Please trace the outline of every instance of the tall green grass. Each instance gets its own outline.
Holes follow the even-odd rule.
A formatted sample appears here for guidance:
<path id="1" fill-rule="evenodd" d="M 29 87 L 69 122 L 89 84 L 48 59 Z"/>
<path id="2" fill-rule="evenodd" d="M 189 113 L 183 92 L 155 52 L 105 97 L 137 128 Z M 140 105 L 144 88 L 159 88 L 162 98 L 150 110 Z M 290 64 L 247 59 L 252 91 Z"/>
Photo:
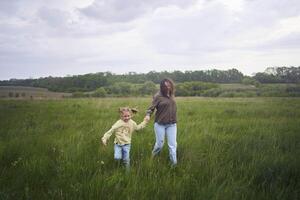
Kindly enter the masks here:
<path id="1" fill-rule="evenodd" d="M 133 119 L 139 123 L 143 118 L 145 110 L 151 101 L 150 98 L 109 98 L 105 99 L 77 99 L 34 101 L 0 101 L 0 199 L 206 199 L 300 199 L 300 98 L 230 98 L 177 98 L 178 110 L 178 165 L 175 169 L 169 166 L 167 143 L 159 157 L 151 160 L 151 152 L 154 141 L 153 121 L 144 129 L 133 135 L 131 154 L 131 170 L 129 174 L 113 160 L 113 137 L 106 148 L 100 145 L 100 138 L 119 117 L 117 111 L 118 107 L 127 105 L 139 107 L 140 111 Z"/>

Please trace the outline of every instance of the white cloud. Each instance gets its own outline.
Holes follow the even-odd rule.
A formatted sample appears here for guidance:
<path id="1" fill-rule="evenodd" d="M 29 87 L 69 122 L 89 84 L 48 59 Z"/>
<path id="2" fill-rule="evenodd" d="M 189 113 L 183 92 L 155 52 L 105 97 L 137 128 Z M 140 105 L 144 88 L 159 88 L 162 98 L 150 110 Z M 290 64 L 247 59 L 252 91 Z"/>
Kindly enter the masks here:
<path id="1" fill-rule="evenodd" d="M 0 5 L 0 79 L 35 77 L 54 75 L 89 73 L 101 71 L 109 71 L 122 73 L 130 71 L 145 72 L 152 70 L 197 70 L 213 68 L 224 69 L 235 67 L 248 74 L 261 71 L 270 66 L 290 65 L 299 66 L 300 36 L 300 1 L 296 0 L 285 1 L 277 0 L 232 0 L 228 1 L 214 0 L 160 0 L 150 1 L 128 0 L 119 1 L 115 0 L 55 0 L 47 2 L 32 0 L 17 0 L 13 1 L 3 0 Z"/>
<path id="2" fill-rule="evenodd" d="M 144 33 L 150 41 L 147 41 L 155 47 L 159 53 L 174 54 L 193 54 L 213 52 L 221 50 L 227 47 L 227 38 L 232 36 L 232 30 L 231 28 L 234 21 L 230 21 L 231 14 L 219 4 L 209 4 L 205 6 L 187 9 L 182 9 L 175 7 L 168 7 L 159 9 L 148 23 L 144 25 Z"/>

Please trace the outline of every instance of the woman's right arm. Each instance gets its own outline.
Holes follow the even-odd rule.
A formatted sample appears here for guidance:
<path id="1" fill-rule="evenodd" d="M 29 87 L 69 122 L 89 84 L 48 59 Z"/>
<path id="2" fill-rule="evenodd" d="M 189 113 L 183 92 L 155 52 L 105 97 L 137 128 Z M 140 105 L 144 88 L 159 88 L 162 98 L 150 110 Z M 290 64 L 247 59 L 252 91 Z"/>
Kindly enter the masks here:
<path id="1" fill-rule="evenodd" d="M 150 118 L 154 111 L 157 106 L 158 102 L 158 99 L 156 94 L 153 98 L 151 106 L 147 109 L 146 113 L 146 117 L 144 117 L 148 120 L 150 120 Z"/>

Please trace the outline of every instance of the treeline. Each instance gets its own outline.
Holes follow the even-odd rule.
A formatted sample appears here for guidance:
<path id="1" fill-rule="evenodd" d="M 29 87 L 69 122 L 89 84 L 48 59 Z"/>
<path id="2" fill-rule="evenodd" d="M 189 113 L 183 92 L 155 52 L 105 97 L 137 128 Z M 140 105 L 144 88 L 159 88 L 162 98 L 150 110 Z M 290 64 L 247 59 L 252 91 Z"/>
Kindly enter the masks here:
<path id="1" fill-rule="evenodd" d="M 240 84 L 235 83 L 233 84 L 226 84 L 214 83 L 195 81 L 190 82 L 176 83 L 176 87 L 175 96 L 191 96 L 214 97 L 300 97 L 300 84 L 258 84 L 254 81 L 255 85 L 246 83 Z M 143 84 L 137 84 L 125 82 L 118 82 L 110 86 L 101 87 L 91 92 L 81 92 L 77 91 L 72 94 L 72 97 L 78 98 L 83 97 L 120 97 L 139 96 L 143 96 L 154 95 L 159 89 L 159 85 L 152 82 L 153 81 L 148 81 Z"/>
<path id="2" fill-rule="evenodd" d="M 259 82 L 262 83 L 300 83 L 300 67 L 269 67 L 262 73 L 256 73 L 254 77 L 253 78 Z"/>
<path id="3" fill-rule="evenodd" d="M 0 81 L 0 85 L 5 86 L 21 86 L 40 87 L 49 89 L 50 91 L 61 92 L 84 92 L 93 91 L 100 87 L 106 87 L 111 86 L 116 83 L 125 83 L 142 84 L 148 81 L 158 84 L 162 79 L 168 77 L 172 79 L 177 83 L 196 81 L 219 83 L 237 83 L 241 82 L 244 76 L 242 73 L 235 69 L 231 69 L 224 71 L 218 70 L 196 71 L 187 71 L 183 72 L 179 71 L 169 72 L 158 72 L 152 71 L 148 73 L 142 74 L 144 73 L 139 74 L 131 72 L 131 73 L 121 75 L 113 74 L 109 72 L 102 72 L 98 73 L 81 75 L 64 77 L 50 77 L 35 79 L 11 79 L 7 81 Z"/>
<path id="4" fill-rule="evenodd" d="M 145 87 L 150 87 L 148 94 L 153 89 L 153 85 L 158 84 L 163 78 L 168 77 L 174 80 L 178 84 L 188 82 L 199 82 L 220 83 L 240 83 L 256 85 L 256 86 L 261 83 L 300 83 L 300 67 L 276 67 L 272 68 L 267 68 L 263 73 L 257 73 L 251 77 L 244 75 L 236 69 L 224 70 L 219 70 L 187 71 L 183 72 L 179 71 L 169 72 L 158 72 L 152 71 L 148 73 L 144 73 L 138 74 L 133 72 L 120 75 L 109 72 L 103 72 L 90 74 L 62 77 L 49 77 L 34 79 L 12 79 L 4 81 L 0 81 L 0 86 L 25 86 L 46 88 L 51 91 L 60 92 L 91 92 L 99 89 L 98 92 L 105 90 L 105 94 L 144 94 L 145 90 Z M 206 87 L 212 87 L 212 85 L 206 84 Z M 128 88 L 130 88 L 130 92 L 128 92 Z M 179 86 L 179 92 L 181 89 Z"/>
<path id="5" fill-rule="evenodd" d="M 116 97 L 137 96 L 141 96 L 154 95 L 159 89 L 159 85 L 151 81 L 147 81 L 143 84 L 139 84 L 124 82 L 117 82 L 112 85 L 108 86 L 101 87 L 91 92 L 82 92 L 78 91 L 73 93 L 73 97 Z M 220 87 L 219 84 L 213 83 L 204 82 L 196 81 L 190 81 L 192 82 L 176 83 L 176 96 L 213 96 L 210 94 L 211 89 L 216 89 Z"/>

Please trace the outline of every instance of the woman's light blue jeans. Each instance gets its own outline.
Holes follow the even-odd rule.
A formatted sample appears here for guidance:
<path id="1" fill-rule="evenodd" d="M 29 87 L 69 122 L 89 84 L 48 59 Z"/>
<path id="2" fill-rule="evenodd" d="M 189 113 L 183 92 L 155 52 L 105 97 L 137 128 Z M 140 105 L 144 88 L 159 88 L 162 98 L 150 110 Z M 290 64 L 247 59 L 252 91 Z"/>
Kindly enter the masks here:
<path id="1" fill-rule="evenodd" d="M 155 123 L 154 126 L 155 136 L 156 134 L 156 140 L 152 153 L 154 156 L 158 154 L 162 149 L 164 144 L 165 134 L 167 137 L 168 146 L 169 152 L 169 156 L 173 166 L 177 164 L 177 154 L 176 156 L 177 146 L 176 138 L 177 132 L 177 127 L 176 123 L 170 124 L 161 124 Z"/>
<path id="2" fill-rule="evenodd" d="M 115 144 L 114 147 L 114 159 L 117 160 L 121 160 L 122 158 L 124 165 L 125 163 L 126 168 L 129 168 L 130 166 L 130 150 L 131 144 L 127 144 L 121 145 Z"/>

